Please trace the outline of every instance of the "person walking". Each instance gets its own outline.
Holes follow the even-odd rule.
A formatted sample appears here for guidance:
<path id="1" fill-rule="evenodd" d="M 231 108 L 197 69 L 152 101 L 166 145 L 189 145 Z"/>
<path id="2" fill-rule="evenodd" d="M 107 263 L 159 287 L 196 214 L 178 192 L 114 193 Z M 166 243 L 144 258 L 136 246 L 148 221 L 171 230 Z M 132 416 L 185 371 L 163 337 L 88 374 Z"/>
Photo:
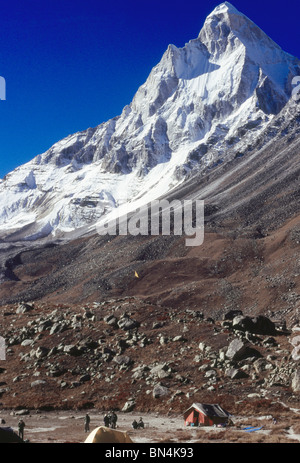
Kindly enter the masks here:
<path id="1" fill-rule="evenodd" d="M 104 425 L 105 427 L 109 427 L 110 421 L 110 419 L 108 415 L 106 413 L 104 416 Z"/>
<path id="2" fill-rule="evenodd" d="M 118 418 L 116 413 L 113 411 L 111 415 L 111 427 L 114 429 L 116 429 L 117 421 Z"/>
<path id="3" fill-rule="evenodd" d="M 23 440 L 24 440 L 24 434 L 25 422 L 21 419 L 18 424 L 19 437 Z"/>
<path id="4" fill-rule="evenodd" d="M 85 432 L 88 432 L 90 429 L 90 416 L 87 414 L 86 413 L 85 420 Z"/>

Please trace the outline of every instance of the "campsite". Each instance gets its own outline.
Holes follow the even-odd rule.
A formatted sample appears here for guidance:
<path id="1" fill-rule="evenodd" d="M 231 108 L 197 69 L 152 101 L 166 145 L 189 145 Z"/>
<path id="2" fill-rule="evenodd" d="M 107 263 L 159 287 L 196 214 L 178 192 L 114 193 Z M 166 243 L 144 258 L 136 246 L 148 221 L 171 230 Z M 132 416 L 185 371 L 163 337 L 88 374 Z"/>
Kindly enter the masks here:
<path id="1" fill-rule="evenodd" d="M 146 428 L 136 430 L 132 429 L 131 424 L 134 418 L 140 417 L 137 413 L 118 413 L 118 422 L 117 431 L 127 432 L 133 443 L 141 444 L 162 443 L 277 443 L 300 443 L 300 416 L 295 409 L 291 419 L 288 414 L 283 414 L 276 424 L 273 423 L 271 415 L 249 416 L 250 417 L 234 416 L 233 421 L 234 425 L 229 427 L 207 426 L 194 427 L 185 425 L 183 415 L 162 415 L 155 413 L 148 413 L 143 416 Z M 84 423 L 85 411 L 59 411 L 43 412 L 34 411 L 22 417 L 26 424 L 24 440 L 33 443 L 84 443 L 90 434 L 84 432 Z M 5 426 L 11 426 L 16 433 L 19 417 L 15 412 L 0 410 L 0 417 L 6 421 Z M 96 428 L 103 425 L 103 411 L 90 410 L 89 414 L 91 418 L 90 433 Z"/>

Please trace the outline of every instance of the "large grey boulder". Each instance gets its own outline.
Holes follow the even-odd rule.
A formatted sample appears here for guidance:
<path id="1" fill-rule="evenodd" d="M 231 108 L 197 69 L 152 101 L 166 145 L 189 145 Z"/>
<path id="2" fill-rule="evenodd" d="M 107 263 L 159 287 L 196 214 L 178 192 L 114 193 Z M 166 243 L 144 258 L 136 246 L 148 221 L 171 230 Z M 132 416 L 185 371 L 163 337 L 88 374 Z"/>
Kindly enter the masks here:
<path id="1" fill-rule="evenodd" d="M 24 313 L 28 312 L 34 309 L 35 308 L 31 305 L 23 302 L 21 304 L 20 302 L 16 310 L 16 312 L 17 314 Z"/>
<path id="2" fill-rule="evenodd" d="M 170 392 L 168 388 L 160 384 L 156 384 L 153 389 L 153 397 L 155 398 L 159 398 L 167 396 L 171 393 Z"/>
<path id="3" fill-rule="evenodd" d="M 127 316 L 122 317 L 117 323 L 118 327 L 126 331 L 129 330 L 136 328 L 140 325 L 139 324 L 137 321 L 133 320 L 129 317 Z"/>
<path id="4" fill-rule="evenodd" d="M 239 315 L 235 317 L 234 317 L 232 321 L 232 328 L 238 330 L 243 331 L 254 332 L 254 325 L 252 319 L 248 316 Z"/>
<path id="5" fill-rule="evenodd" d="M 225 355 L 226 355 L 226 358 L 233 361 L 237 361 L 242 360 L 249 357 L 260 357 L 261 355 L 258 351 L 248 345 L 241 340 L 239 339 L 234 339 L 229 345 Z"/>
<path id="6" fill-rule="evenodd" d="M 275 324 L 267 317 L 260 315 L 254 318 L 247 316 L 237 315 L 239 316 L 234 317 L 232 323 L 232 328 L 238 330 L 243 331 L 247 331 L 254 334 L 267 335 L 274 335 L 276 332 Z"/>
<path id="7" fill-rule="evenodd" d="M 127 413 L 132 411 L 135 407 L 136 404 L 135 403 L 134 399 L 128 399 L 124 405 L 122 409 L 122 413 L 123 412 Z"/>

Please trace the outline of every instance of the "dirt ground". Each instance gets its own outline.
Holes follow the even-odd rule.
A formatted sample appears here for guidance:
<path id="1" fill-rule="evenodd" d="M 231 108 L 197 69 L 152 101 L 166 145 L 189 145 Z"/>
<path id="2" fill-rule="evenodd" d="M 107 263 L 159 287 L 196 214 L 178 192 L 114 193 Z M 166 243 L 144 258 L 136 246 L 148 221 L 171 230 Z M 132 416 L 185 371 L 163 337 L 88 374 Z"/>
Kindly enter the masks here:
<path id="1" fill-rule="evenodd" d="M 234 426 L 228 429 L 213 427 L 190 428 L 185 426 L 181 416 L 161 416 L 157 414 L 147 414 L 142 417 L 145 424 L 145 430 L 133 430 L 131 425 L 134 418 L 138 420 L 140 415 L 133 413 L 118 413 L 118 421 L 117 430 L 127 431 L 134 443 L 208 443 L 218 443 L 237 442 L 254 443 L 265 442 L 300 443 L 300 435 L 294 432 L 292 427 L 273 425 L 271 418 L 267 416 L 261 420 L 261 424 L 253 421 L 254 426 L 261 425 L 262 429 L 248 434 L 243 428 L 250 423 L 239 417 L 234 417 Z M 25 423 L 24 439 L 32 443 L 83 443 L 89 434 L 85 432 L 84 427 L 85 412 L 59 411 L 57 412 L 35 412 L 22 417 Z M 17 432 L 20 416 L 6 410 L 0 410 L 0 418 L 5 420 L 5 426 L 10 426 Z M 88 412 L 91 418 L 90 427 L 90 432 L 97 427 L 103 425 L 103 413 L 93 410 Z"/>

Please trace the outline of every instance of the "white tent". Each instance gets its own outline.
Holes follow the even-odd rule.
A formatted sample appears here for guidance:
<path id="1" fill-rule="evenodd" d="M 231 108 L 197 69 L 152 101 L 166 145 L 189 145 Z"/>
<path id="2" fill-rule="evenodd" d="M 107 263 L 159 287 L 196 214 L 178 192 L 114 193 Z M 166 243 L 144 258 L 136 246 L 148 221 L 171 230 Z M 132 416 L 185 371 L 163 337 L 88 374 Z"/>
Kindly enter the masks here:
<path id="1" fill-rule="evenodd" d="M 94 429 L 89 435 L 86 439 L 84 443 L 134 443 L 126 432 L 119 431 L 102 426 L 101 426 Z"/>

